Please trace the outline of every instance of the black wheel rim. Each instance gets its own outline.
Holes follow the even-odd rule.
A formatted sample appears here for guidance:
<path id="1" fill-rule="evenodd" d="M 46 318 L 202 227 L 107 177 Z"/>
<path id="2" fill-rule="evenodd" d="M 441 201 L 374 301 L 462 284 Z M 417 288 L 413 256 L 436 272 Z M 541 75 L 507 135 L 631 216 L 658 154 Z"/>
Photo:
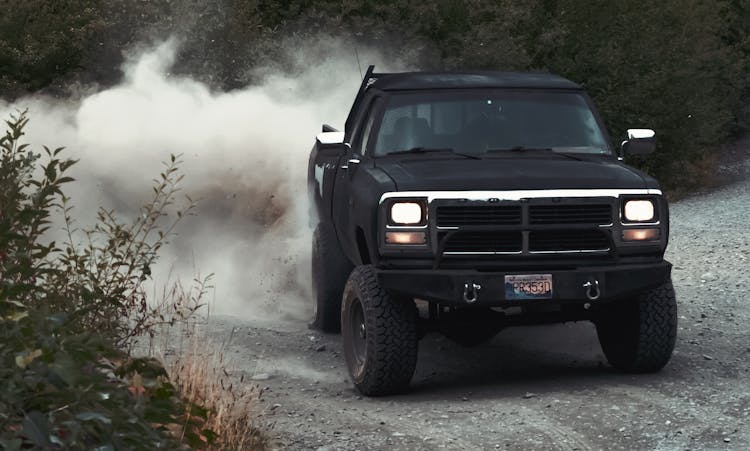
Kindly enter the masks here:
<path id="1" fill-rule="evenodd" d="M 352 304 L 350 312 L 350 334 L 352 355 L 354 358 L 356 368 L 355 373 L 359 373 L 366 361 L 367 341 L 367 330 L 364 312 L 362 304 L 357 298 Z"/>

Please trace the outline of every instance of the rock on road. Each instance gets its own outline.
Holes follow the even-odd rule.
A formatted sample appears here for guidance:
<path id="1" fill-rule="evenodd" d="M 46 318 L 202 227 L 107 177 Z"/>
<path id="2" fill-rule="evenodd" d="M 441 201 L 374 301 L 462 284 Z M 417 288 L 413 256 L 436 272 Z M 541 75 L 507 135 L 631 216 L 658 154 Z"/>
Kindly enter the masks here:
<path id="1" fill-rule="evenodd" d="M 748 297 L 750 253 L 750 181 L 741 181 L 717 191 L 676 202 L 671 207 L 671 240 L 666 258 L 674 264 L 673 279 L 678 298 L 679 328 L 675 353 L 669 365 L 658 374 L 629 375 L 616 372 L 606 364 L 591 323 L 506 329 L 488 344 L 466 350 L 438 335 L 428 335 L 420 344 L 420 357 L 411 392 L 397 396 L 370 399 L 359 396 L 348 379 L 339 336 L 310 331 L 303 323 L 259 324 L 229 317 L 213 318 L 210 333 L 219 340 L 236 330 L 229 351 L 246 376 L 266 389 L 260 405 L 281 449 L 556 449 L 565 450 L 622 449 L 750 449 L 750 301 Z"/>

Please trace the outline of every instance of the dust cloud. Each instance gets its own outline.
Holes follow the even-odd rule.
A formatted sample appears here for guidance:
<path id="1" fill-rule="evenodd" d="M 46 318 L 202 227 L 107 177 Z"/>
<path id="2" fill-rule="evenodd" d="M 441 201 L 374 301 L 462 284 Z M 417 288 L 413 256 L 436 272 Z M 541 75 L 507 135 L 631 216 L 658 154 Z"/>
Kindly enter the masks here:
<path id="1" fill-rule="evenodd" d="M 306 185 L 307 156 L 322 122 L 341 127 L 361 80 L 353 49 L 341 40 L 325 39 L 290 53 L 295 69 L 282 73 L 266 68 L 259 68 L 263 83 L 233 92 L 216 92 L 194 79 L 169 74 L 178 48 L 178 41 L 170 40 L 129 59 L 123 67 L 123 81 L 115 87 L 81 94 L 74 99 L 24 98 L 12 104 L 0 102 L 0 114 L 5 120 L 10 113 L 28 108 L 30 120 L 25 141 L 38 148 L 65 146 L 69 157 L 80 159 L 71 174 L 78 180 L 65 191 L 75 207 L 74 215 L 80 227 L 93 224 L 98 206 L 114 209 L 123 220 L 129 220 L 150 196 L 152 182 L 172 153 L 182 155 L 183 191 L 198 201 L 197 216 L 184 219 L 153 272 L 155 285 L 177 279 L 189 281 L 196 276 L 214 273 L 210 303 L 213 312 L 266 320 L 309 320 L 311 313 L 309 264 L 310 238 Z M 392 61 L 385 68 L 378 53 L 359 49 L 359 59 L 382 69 L 404 69 Z"/>

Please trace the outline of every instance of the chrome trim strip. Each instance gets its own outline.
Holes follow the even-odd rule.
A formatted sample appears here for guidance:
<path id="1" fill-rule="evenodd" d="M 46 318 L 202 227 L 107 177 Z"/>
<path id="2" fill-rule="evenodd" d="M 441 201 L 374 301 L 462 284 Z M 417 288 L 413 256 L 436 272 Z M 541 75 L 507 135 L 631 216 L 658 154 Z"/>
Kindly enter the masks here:
<path id="1" fill-rule="evenodd" d="M 520 190 L 498 191 L 419 191 L 387 192 L 381 196 L 380 203 L 392 198 L 427 198 L 429 203 L 437 199 L 448 199 L 452 200 L 463 199 L 475 201 L 488 201 L 492 199 L 507 201 L 518 201 L 522 199 L 557 198 L 578 198 L 609 197 L 618 198 L 622 196 L 641 195 L 662 195 L 662 191 L 657 189 L 551 189 L 549 190 Z"/>
<path id="2" fill-rule="evenodd" d="M 444 255 L 521 255 L 524 253 L 522 251 L 512 252 L 483 252 L 479 251 L 475 252 L 465 251 L 453 251 L 451 252 L 444 252 Z M 570 254 L 593 253 L 602 253 L 609 252 L 609 247 L 608 249 L 594 250 L 579 250 L 557 251 L 529 251 L 528 254 Z"/>
<path id="3" fill-rule="evenodd" d="M 505 252 L 484 252 L 478 251 L 480 252 L 457 251 L 453 251 L 449 252 L 444 252 L 443 255 L 521 255 L 523 251 Z"/>
<path id="4" fill-rule="evenodd" d="M 567 254 L 590 253 L 599 253 L 610 252 L 610 247 L 605 249 L 591 250 L 571 250 L 549 251 L 529 251 L 530 254 Z"/>
<path id="5" fill-rule="evenodd" d="M 389 230 L 402 230 L 400 231 L 407 230 L 422 231 L 428 228 L 428 224 L 411 226 L 413 225 L 390 225 L 386 224 L 386 229 Z"/>
<path id="6" fill-rule="evenodd" d="M 635 226 L 647 226 L 643 228 L 654 228 L 652 227 L 661 225 L 661 221 L 652 222 L 648 223 L 634 222 L 622 222 L 621 220 L 621 224 L 625 227 L 634 228 L 639 228 L 637 227 L 632 227 Z"/>

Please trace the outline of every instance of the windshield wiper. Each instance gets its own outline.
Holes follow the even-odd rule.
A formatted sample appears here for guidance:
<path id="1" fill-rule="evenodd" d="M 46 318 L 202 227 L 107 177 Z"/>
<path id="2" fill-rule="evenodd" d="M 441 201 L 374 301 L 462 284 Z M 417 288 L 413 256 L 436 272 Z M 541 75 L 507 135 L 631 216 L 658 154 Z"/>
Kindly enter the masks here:
<path id="1" fill-rule="evenodd" d="M 568 153 L 555 151 L 551 148 L 546 148 L 542 147 L 536 148 L 534 147 L 516 146 L 515 147 L 505 148 L 501 148 L 487 149 L 486 152 L 488 153 L 511 152 L 542 152 L 551 153 L 565 157 L 571 159 L 578 161 L 583 161 L 583 160 L 575 156 Z"/>
<path id="2" fill-rule="evenodd" d="M 388 152 L 387 155 L 410 154 L 424 153 L 439 152 L 448 152 L 460 156 L 467 158 L 472 159 L 480 160 L 482 158 L 476 155 L 457 152 L 452 148 L 431 148 L 421 146 L 417 147 L 414 147 L 410 149 Z"/>

